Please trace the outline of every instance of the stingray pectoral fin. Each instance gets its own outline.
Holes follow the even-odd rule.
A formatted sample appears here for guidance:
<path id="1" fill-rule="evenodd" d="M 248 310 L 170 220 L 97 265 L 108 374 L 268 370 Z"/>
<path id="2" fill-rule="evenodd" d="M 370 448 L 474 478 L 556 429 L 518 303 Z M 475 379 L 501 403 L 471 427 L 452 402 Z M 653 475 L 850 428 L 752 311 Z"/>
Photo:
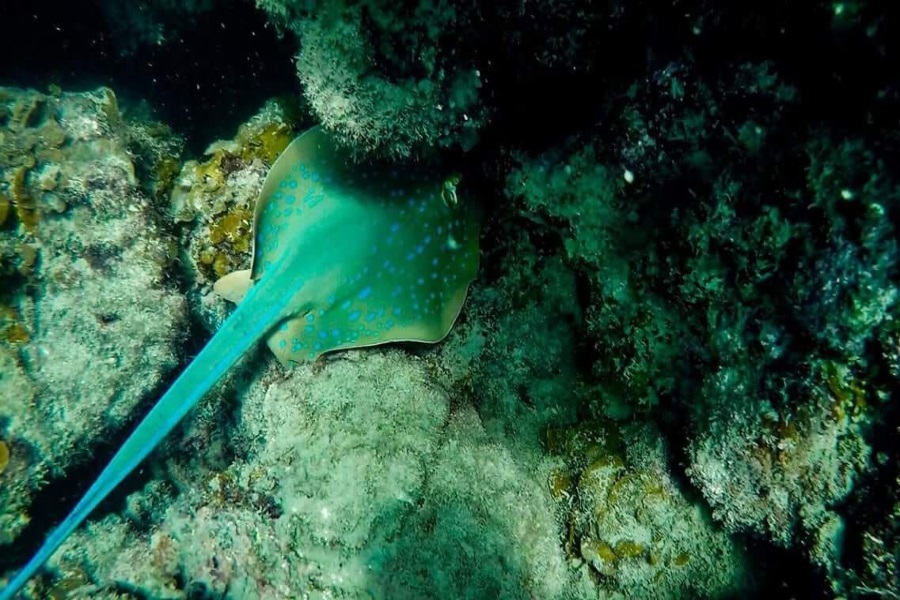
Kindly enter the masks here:
<path id="1" fill-rule="evenodd" d="M 78 526 L 85 520 L 96 506 L 144 459 L 214 385 L 279 319 L 289 298 L 278 294 L 279 288 L 263 281 L 253 286 L 245 299 L 132 432 L 84 495 L 62 522 L 52 531 L 41 546 L 26 564 L 0 592 L 0 600 L 11 600 L 16 594 Z"/>
<path id="2" fill-rule="evenodd" d="M 455 249 L 460 254 L 457 262 L 446 261 L 452 266 L 433 278 L 418 277 L 405 286 L 399 281 L 375 277 L 375 281 L 348 286 L 339 284 L 340 278 L 326 277 L 311 282 L 310 288 L 316 292 L 302 310 L 273 328 L 266 338 L 267 345 L 284 367 L 314 360 L 324 353 L 340 350 L 372 346 L 394 342 L 436 343 L 444 339 L 459 316 L 478 263 L 477 239 L 472 237 L 472 242 Z"/>

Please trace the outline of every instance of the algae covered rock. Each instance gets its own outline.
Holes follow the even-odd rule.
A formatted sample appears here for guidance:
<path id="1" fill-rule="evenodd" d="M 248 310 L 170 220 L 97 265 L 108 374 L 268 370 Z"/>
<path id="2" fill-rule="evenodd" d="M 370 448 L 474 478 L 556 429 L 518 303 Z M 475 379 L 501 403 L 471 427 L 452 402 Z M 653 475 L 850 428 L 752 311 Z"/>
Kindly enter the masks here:
<path id="1" fill-rule="evenodd" d="M 175 173 L 166 213 L 172 224 L 180 228 L 179 246 L 183 249 L 182 266 L 189 284 L 188 299 L 198 309 L 202 320 L 212 328 L 225 317 L 226 303 L 211 294 L 212 286 L 217 279 L 236 270 L 249 268 L 251 255 L 253 218 L 257 196 L 270 167 L 298 133 L 300 122 L 295 105 L 289 101 L 271 100 L 238 129 L 233 139 L 216 141 L 209 145 L 203 157 L 186 161 Z"/>
<path id="2" fill-rule="evenodd" d="M 171 237 L 157 224 L 157 206 L 141 191 L 128 143 L 129 126 L 119 110 L 114 93 L 104 87 L 91 92 L 44 94 L 31 90 L 0 88 L 0 193 L 10 207 L 0 230 L 0 421 L 0 437 L 9 450 L 8 464 L 0 475 L 0 544 L 12 542 L 32 516 L 27 511 L 32 497 L 49 481 L 89 458 L 99 439 L 119 430 L 152 395 L 178 361 L 177 348 L 183 338 L 186 305 L 167 280 L 165 271 L 173 258 Z"/>

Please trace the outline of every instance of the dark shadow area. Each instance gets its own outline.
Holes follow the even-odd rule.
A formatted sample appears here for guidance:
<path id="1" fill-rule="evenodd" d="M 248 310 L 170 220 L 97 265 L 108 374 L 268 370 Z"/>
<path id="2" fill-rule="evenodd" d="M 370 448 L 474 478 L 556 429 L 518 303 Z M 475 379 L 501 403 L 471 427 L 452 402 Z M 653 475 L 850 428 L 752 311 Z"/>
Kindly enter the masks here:
<path id="1" fill-rule="evenodd" d="M 112 88 L 126 109 L 130 102 L 148 101 L 158 119 L 164 121 L 187 139 L 189 154 L 200 154 L 214 139 L 231 137 L 239 124 L 255 113 L 267 98 L 288 92 L 300 93 L 292 59 L 296 52 L 294 40 L 287 37 L 280 39 L 261 13 L 247 0 L 235 0 L 227 10 L 218 10 L 181 23 L 164 44 L 141 44 L 130 54 L 124 54 L 97 2 L 60 2 L 56 0 L 36 0 L 32 2 L 8 2 L 1 8 L 5 34 L 0 37 L 0 85 L 26 87 L 46 91 L 50 85 L 60 86 L 63 91 L 80 91 L 103 85 Z"/>

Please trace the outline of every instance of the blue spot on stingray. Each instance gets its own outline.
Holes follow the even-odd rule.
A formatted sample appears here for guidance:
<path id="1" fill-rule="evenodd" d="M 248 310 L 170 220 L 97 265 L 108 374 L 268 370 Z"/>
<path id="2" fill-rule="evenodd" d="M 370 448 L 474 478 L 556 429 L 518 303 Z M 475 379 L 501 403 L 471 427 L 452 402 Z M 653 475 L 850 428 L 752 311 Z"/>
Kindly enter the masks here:
<path id="1" fill-rule="evenodd" d="M 333 337 L 339 337 L 340 333 L 340 330 L 336 329 L 333 329 L 331 333 Z"/>
<path id="2" fill-rule="evenodd" d="M 372 291 L 372 290 L 371 286 L 368 286 L 361 290 L 358 295 L 358 298 L 362 300 L 367 298 L 371 295 Z"/>
<path id="3" fill-rule="evenodd" d="M 320 175 L 317 173 L 313 173 L 312 176 L 312 181 L 314 182 L 318 182 L 320 179 Z"/>
<path id="4" fill-rule="evenodd" d="M 310 323 L 314 322 L 315 316 L 313 313 L 308 313 L 306 317 L 307 322 Z"/>
<path id="5" fill-rule="evenodd" d="M 374 321 L 377 317 L 376 313 L 370 312 L 369 312 L 366 317 L 366 322 L 370 322 Z"/>
<path id="6" fill-rule="evenodd" d="M 289 187 L 292 189 L 296 189 L 298 184 L 296 180 L 291 180 L 289 184 Z"/>
<path id="7" fill-rule="evenodd" d="M 316 194 L 311 188 L 304 198 L 304 202 L 306 203 L 309 208 L 314 208 L 325 198 L 323 193 Z"/>
<path id="8" fill-rule="evenodd" d="M 418 254 L 422 254 L 424 250 L 424 246 L 423 245 L 419 245 L 416 247 L 416 251 Z"/>
<path id="9" fill-rule="evenodd" d="M 400 226 L 400 224 L 396 222 L 391 225 L 390 230 L 392 232 L 396 232 L 399 230 Z"/>
<path id="10" fill-rule="evenodd" d="M 347 310 L 351 305 L 351 301 L 349 300 L 345 300 L 341 305 L 340 309 Z"/>
<path id="11" fill-rule="evenodd" d="M 315 350 L 320 350 L 322 346 L 320 345 L 322 344 L 318 343 L 319 342 L 315 343 L 313 347 L 314 347 Z"/>
<path id="12" fill-rule="evenodd" d="M 326 338 L 328 334 L 324 331 L 320 331 L 319 334 L 319 338 L 324 339 Z"/>
<path id="13" fill-rule="evenodd" d="M 427 235 L 424 239 L 424 244 L 428 244 L 432 241 L 432 237 L 429 235 Z"/>
<path id="14" fill-rule="evenodd" d="M 305 332 L 308 333 L 312 333 L 316 330 L 315 329 L 313 325 L 306 325 L 304 329 Z"/>
<path id="15" fill-rule="evenodd" d="M 424 285 L 425 281 L 423 278 L 419 277 L 417 280 L 418 285 Z"/>
<path id="16" fill-rule="evenodd" d="M 289 323 L 285 322 L 279 327 L 279 330 L 283 332 L 288 330 L 288 324 Z"/>
<path id="17" fill-rule="evenodd" d="M 402 309 L 399 307 L 395 307 L 392 312 L 393 312 L 393 315 L 399 317 L 402 313 Z"/>
<path id="18" fill-rule="evenodd" d="M 394 321 L 392 320 L 387 320 L 384 325 L 386 329 L 391 329 L 394 325 Z"/>
<path id="19" fill-rule="evenodd" d="M 287 208 L 282 211 L 282 216 L 286 218 L 291 216 L 293 212 L 294 211 L 290 208 Z"/>
<path id="20" fill-rule="evenodd" d="M 288 195 L 285 199 L 286 204 L 290 205 L 294 204 L 295 200 L 295 196 L 293 195 Z"/>
<path id="21" fill-rule="evenodd" d="M 295 352 L 299 351 L 302 347 L 302 346 L 300 342 L 297 338 L 293 338 L 292 343 L 291 352 Z"/>
<path id="22" fill-rule="evenodd" d="M 282 199 L 284 195 L 282 191 L 278 191 L 274 194 L 274 198 L 277 200 L 278 200 Z"/>
<path id="23" fill-rule="evenodd" d="M 283 339 L 279 341 L 279 348 L 284 349 L 287 345 L 287 341 Z"/>
<path id="24" fill-rule="evenodd" d="M 352 322 L 357 320 L 361 314 L 360 311 L 352 311 L 348 316 L 348 320 Z"/>
<path id="25" fill-rule="evenodd" d="M 409 253 L 408 255 L 407 253 L 406 259 L 407 261 L 411 261 L 415 258 L 415 254 L 413 253 Z"/>
<path id="26" fill-rule="evenodd" d="M 431 263 L 433 266 L 437 266 L 438 262 L 439 262 L 437 257 L 434 257 L 431 262 Z"/>
<path id="27" fill-rule="evenodd" d="M 286 188 L 288 184 L 287 185 L 287 181 L 283 180 L 280 183 L 280 188 Z"/>
<path id="28" fill-rule="evenodd" d="M 334 294 L 330 294 L 327 299 L 327 303 L 330 305 L 334 303 L 336 298 Z"/>

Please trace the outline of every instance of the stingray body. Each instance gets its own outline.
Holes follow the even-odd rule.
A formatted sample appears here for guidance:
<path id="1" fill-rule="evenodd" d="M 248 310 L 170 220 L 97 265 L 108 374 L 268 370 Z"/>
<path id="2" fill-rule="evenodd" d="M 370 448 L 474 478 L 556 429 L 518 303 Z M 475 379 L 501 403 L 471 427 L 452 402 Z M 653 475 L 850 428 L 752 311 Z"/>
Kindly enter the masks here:
<path id="1" fill-rule="evenodd" d="M 254 219 L 254 252 L 251 270 L 228 275 L 215 286 L 224 296 L 239 302 L 238 307 L 138 425 L 66 518 L 53 530 L 35 554 L 0 593 L 0 600 L 10 600 L 88 515 L 136 467 L 224 374 L 262 338 L 283 364 L 308 362 L 327 352 L 397 341 L 438 342 L 447 334 L 458 315 L 478 265 L 478 221 L 474 207 L 457 202 L 454 177 L 417 176 L 405 171 L 354 166 L 320 128 L 314 128 L 296 138 L 273 165 L 258 199 Z"/>

